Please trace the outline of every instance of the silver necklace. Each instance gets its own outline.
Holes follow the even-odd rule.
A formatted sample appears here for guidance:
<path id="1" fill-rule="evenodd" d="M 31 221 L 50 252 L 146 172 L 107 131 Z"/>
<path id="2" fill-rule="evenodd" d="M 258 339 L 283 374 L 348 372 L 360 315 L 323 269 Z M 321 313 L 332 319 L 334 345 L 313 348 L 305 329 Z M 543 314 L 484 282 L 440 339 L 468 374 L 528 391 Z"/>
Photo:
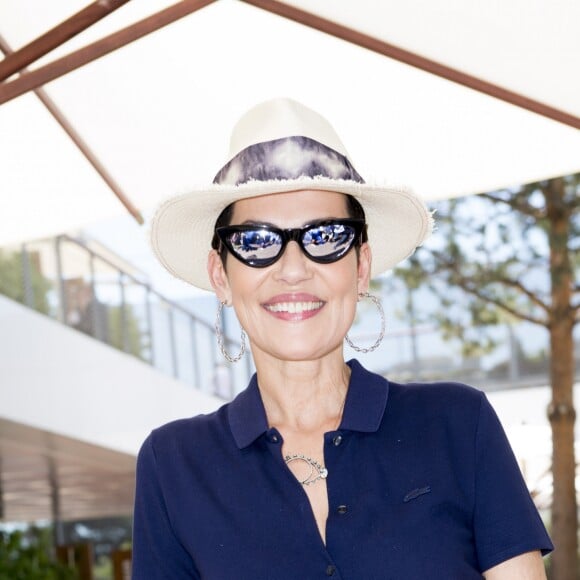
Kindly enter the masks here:
<path id="1" fill-rule="evenodd" d="M 307 464 L 309 466 L 310 470 L 307 476 L 303 479 L 297 479 L 304 486 L 313 484 L 322 479 L 326 479 L 328 475 L 328 470 L 321 463 L 310 457 L 300 454 L 285 455 L 284 460 L 287 466 L 294 461 L 300 461 Z M 346 399 L 346 394 L 339 411 L 337 424 L 335 430 L 339 426 L 341 421 Z"/>
<path id="2" fill-rule="evenodd" d="M 317 461 L 302 454 L 285 455 L 285 462 L 287 465 L 294 461 L 301 461 L 307 464 L 310 468 L 309 474 L 303 479 L 297 480 L 304 486 L 313 484 L 320 479 L 325 479 L 328 475 L 328 470 Z"/>

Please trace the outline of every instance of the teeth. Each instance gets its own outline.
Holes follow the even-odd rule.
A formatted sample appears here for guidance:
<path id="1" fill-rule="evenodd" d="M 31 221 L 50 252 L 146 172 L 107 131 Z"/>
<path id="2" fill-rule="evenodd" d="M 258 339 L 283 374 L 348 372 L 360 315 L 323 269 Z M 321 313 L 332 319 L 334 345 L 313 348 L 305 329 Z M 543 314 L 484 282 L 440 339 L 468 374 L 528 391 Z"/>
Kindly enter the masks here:
<path id="1" fill-rule="evenodd" d="M 266 305 L 266 309 L 273 312 L 303 313 L 301 312 L 316 310 L 322 307 L 323 303 L 324 302 L 319 301 L 315 302 L 296 302 L 278 303 Z"/>

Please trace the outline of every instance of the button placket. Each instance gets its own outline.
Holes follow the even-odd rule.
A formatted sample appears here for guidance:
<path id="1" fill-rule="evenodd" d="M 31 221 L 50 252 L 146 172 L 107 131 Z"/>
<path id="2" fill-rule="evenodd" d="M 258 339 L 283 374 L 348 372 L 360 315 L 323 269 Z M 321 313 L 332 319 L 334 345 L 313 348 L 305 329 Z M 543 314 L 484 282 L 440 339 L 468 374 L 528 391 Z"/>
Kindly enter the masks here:
<path id="1" fill-rule="evenodd" d="M 329 468 L 329 479 L 327 483 L 329 507 L 329 515 L 327 523 L 327 545 L 332 549 L 335 544 L 339 546 L 344 539 L 350 519 L 350 502 L 352 491 L 347 483 L 350 478 L 345 478 L 345 455 L 351 442 L 351 434 L 339 431 L 328 433 L 325 441 L 327 456 L 327 464 Z M 332 563 L 326 567 L 326 575 L 336 580 L 342 579 L 342 574 L 336 564 Z M 331 479 L 332 473 L 336 476 Z"/>

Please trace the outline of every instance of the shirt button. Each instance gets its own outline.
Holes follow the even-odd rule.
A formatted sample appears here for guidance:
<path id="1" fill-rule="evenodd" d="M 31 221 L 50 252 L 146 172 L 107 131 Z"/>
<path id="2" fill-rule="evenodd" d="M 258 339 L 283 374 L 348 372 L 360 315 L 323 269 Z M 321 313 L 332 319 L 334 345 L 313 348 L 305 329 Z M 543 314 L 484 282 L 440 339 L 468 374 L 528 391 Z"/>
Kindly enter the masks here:
<path id="1" fill-rule="evenodd" d="M 333 439 L 333 444 L 336 446 L 340 446 L 342 442 L 343 439 L 341 435 L 339 434 L 340 435 L 336 435 Z"/>
<path id="2" fill-rule="evenodd" d="M 278 443 L 279 441 L 279 437 L 276 435 L 272 435 L 270 440 L 271 440 L 272 443 Z"/>
<path id="3" fill-rule="evenodd" d="M 347 513 L 348 509 L 346 505 L 339 505 L 337 508 L 337 513 L 341 515 L 343 515 Z"/>
<path id="4" fill-rule="evenodd" d="M 329 576 L 333 576 L 336 570 L 336 567 L 332 565 L 328 565 L 326 569 L 326 575 Z"/>

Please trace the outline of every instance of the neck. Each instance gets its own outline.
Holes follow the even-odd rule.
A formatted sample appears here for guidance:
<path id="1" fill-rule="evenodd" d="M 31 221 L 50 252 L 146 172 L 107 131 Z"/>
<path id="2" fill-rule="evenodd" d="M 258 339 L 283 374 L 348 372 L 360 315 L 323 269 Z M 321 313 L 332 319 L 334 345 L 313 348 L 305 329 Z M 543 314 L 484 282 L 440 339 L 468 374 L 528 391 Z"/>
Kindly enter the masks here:
<path id="1" fill-rule="evenodd" d="M 280 429 L 290 429 L 305 432 L 324 431 L 336 429 L 341 417 L 350 378 L 350 369 L 346 364 L 342 356 L 342 348 L 321 359 L 309 361 L 282 361 L 258 356 L 255 360 L 259 386 L 269 424 Z"/>

